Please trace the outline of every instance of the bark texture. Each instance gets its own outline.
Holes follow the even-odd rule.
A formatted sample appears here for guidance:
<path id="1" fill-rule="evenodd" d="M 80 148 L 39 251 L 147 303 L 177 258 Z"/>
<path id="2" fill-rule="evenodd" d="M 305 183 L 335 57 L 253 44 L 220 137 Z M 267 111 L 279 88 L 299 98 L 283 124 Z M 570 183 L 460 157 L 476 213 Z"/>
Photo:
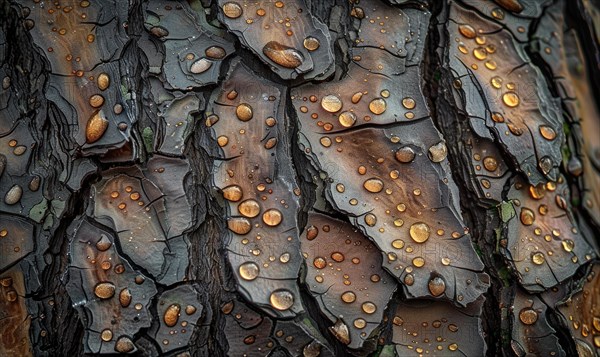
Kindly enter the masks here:
<path id="1" fill-rule="evenodd" d="M 350 0 L 314 1 L 302 0 L 76 1 L 0 0 L 0 356 L 136 355 L 143 356 L 530 356 L 600 356 L 600 267 L 598 263 L 600 220 L 600 3 L 588 0 Z"/>

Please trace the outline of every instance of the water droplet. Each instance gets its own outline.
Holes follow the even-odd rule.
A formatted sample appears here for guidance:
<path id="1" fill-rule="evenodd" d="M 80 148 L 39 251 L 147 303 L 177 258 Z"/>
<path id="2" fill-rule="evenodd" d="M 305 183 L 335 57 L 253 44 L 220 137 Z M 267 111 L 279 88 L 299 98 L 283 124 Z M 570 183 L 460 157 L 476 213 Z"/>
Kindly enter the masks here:
<path id="1" fill-rule="evenodd" d="M 447 150 L 446 146 L 444 142 L 441 142 L 435 145 L 434 145 L 429 148 L 429 157 L 432 162 L 440 162 L 444 160 L 446 158 L 447 154 Z"/>
<path id="2" fill-rule="evenodd" d="M 213 63 L 208 59 L 204 58 L 200 58 L 191 64 L 190 68 L 190 72 L 194 74 L 200 74 L 206 71 L 211 67 Z"/>
<path id="3" fill-rule="evenodd" d="M 343 344 L 346 345 L 350 344 L 351 341 L 348 326 L 344 324 L 342 320 L 338 319 L 334 325 L 328 328 L 329 330 L 336 338 L 339 341 Z"/>
<path id="4" fill-rule="evenodd" d="M 549 174 L 553 167 L 553 163 L 551 158 L 548 156 L 544 156 L 539 160 L 538 165 L 542 172 L 547 175 L 548 174 Z"/>
<path id="5" fill-rule="evenodd" d="M 208 47 L 205 51 L 205 55 L 210 58 L 220 60 L 218 59 L 223 59 L 226 55 L 225 51 L 222 47 L 218 46 L 210 46 L 212 47 Z"/>
<path id="6" fill-rule="evenodd" d="M 497 169 L 498 165 L 498 164 L 495 158 L 489 156 L 484 158 L 483 162 L 485 169 L 491 172 L 493 172 Z"/>
<path id="7" fill-rule="evenodd" d="M 461 35 L 469 39 L 472 39 L 476 37 L 476 33 L 475 29 L 471 26 L 467 24 L 462 24 L 464 25 L 459 25 L 458 29 Z"/>
<path id="8" fill-rule="evenodd" d="M 369 104 L 369 110 L 374 114 L 379 115 L 386 111 L 387 107 L 386 101 L 382 98 L 374 98 Z"/>
<path id="9" fill-rule="evenodd" d="M 340 98 L 335 95 L 328 95 L 324 97 L 323 97 L 321 101 L 321 104 L 322 108 L 328 112 L 333 113 L 337 112 L 342 109 L 343 104 Z"/>
<path id="10" fill-rule="evenodd" d="M 236 114 L 238 119 L 244 122 L 251 120 L 253 116 L 253 110 L 251 106 L 249 104 L 245 103 L 240 103 L 236 108 Z"/>
<path id="11" fill-rule="evenodd" d="M 181 308 L 179 304 L 171 304 L 165 311 L 164 315 L 163 316 L 163 320 L 166 326 L 171 327 L 175 326 L 177 324 Z"/>
<path id="12" fill-rule="evenodd" d="M 109 87 L 110 83 L 110 77 L 105 73 L 100 73 L 97 78 L 97 87 L 102 91 L 106 90 Z"/>
<path id="13" fill-rule="evenodd" d="M 351 98 L 351 102 L 354 104 L 357 104 L 361 99 L 363 95 L 363 93 L 361 92 L 357 92 L 353 94 Z"/>
<path id="14" fill-rule="evenodd" d="M 429 239 L 430 235 L 430 227 L 425 223 L 421 222 L 417 222 L 417 223 L 412 224 L 409 231 L 411 238 L 417 243 L 423 243 Z"/>
<path id="15" fill-rule="evenodd" d="M 371 227 L 375 226 L 375 225 L 377 222 L 377 217 L 373 214 L 372 213 L 368 213 L 367 215 L 366 213 L 364 220 L 367 225 Z"/>
<path id="16" fill-rule="evenodd" d="M 345 259 L 344 255 L 342 253 L 338 252 L 335 252 L 331 254 L 331 258 L 335 261 L 339 263 L 343 262 Z"/>
<path id="17" fill-rule="evenodd" d="M 260 271 L 259 267 L 256 263 L 252 262 L 248 262 L 241 264 L 239 267 L 239 273 L 243 280 L 252 281 L 258 277 Z"/>
<path id="18" fill-rule="evenodd" d="M 112 340 L 113 334 L 111 330 L 109 329 L 104 329 L 101 333 L 101 338 L 104 342 L 108 342 Z"/>
<path id="19" fill-rule="evenodd" d="M 377 193 L 382 191 L 384 186 L 384 184 L 382 180 L 378 178 L 370 178 L 363 183 L 363 187 L 368 191 L 372 193 Z"/>
<path id="20" fill-rule="evenodd" d="M 99 140 L 103 136 L 105 132 L 108 127 L 109 122 L 105 119 L 103 111 L 101 110 L 95 112 L 90 118 L 87 123 L 86 128 L 86 139 L 87 143 L 93 143 Z"/>
<path id="21" fill-rule="evenodd" d="M 282 214 L 279 210 L 275 209 L 269 209 L 264 212 L 262 216 L 262 219 L 265 224 L 269 226 L 276 226 L 280 224 L 282 220 Z"/>
<path id="22" fill-rule="evenodd" d="M 520 0 L 494 0 L 496 4 L 497 4 L 502 7 L 506 10 L 511 11 L 509 12 L 520 13 L 523 9 L 523 5 L 518 1 Z"/>
<path id="23" fill-rule="evenodd" d="M 160 38 L 165 37 L 169 35 L 169 31 L 165 28 L 160 26 L 155 26 L 150 29 L 150 33 L 154 36 Z"/>
<path id="24" fill-rule="evenodd" d="M 247 218 L 239 217 L 233 217 L 228 219 L 227 223 L 228 225 L 228 229 L 229 229 L 233 232 L 240 235 L 244 235 L 250 232 L 252 228 L 252 226 L 250 222 Z"/>
<path id="25" fill-rule="evenodd" d="M 503 86 L 502 85 L 503 81 L 501 77 L 495 76 L 490 79 L 491 86 L 492 85 L 494 88 L 499 89 Z"/>
<path id="26" fill-rule="evenodd" d="M 224 4 L 223 3 L 222 10 L 226 17 L 233 19 L 238 18 L 242 15 L 243 11 L 241 7 L 238 3 L 232 2 L 228 2 Z"/>
<path id="27" fill-rule="evenodd" d="M 531 308 L 525 308 L 521 310 L 519 314 L 519 318 L 523 324 L 528 325 L 532 325 L 537 321 L 538 317 L 538 315 L 536 311 Z"/>
<path id="28" fill-rule="evenodd" d="M 341 296 L 342 301 L 346 303 L 351 303 L 355 302 L 356 298 L 356 294 L 350 291 L 345 291 Z"/>
<path id="29" fill-rule="evenodd" d="M 545 262 L 545 258 L 544 254 L 540 252 L 533 253 L 531 258 L 533 263 L 537 265 L 540 265 L 544 263 Z"/>
<path id="30" fill-rule="evenodd" d="M 409 146 L 405 146 L 398 149 L 395 154 L 395 158 L 400 162 L 405 163 L 409 163 L 413 161 L 416 155 L 414 150 Z"/>
<path id="31" fill-rule="evenodd" d="M 414 99 L 409 97 L 406 97 L 402 99 L 402 105 L 407 109 L 411 110 L 415 108 L 416 104 L 415 100 Z"/>
<path id="32" fill-rule="evenodd" d="M 274 138 L 270 138 L 265 142 L 264 146 L 267 150 L 271 149 L 276 146 L 277 142 L 278 142 L 277 138 L 273 137 Z"/>
<path id="33" fill-rule="evenodd" d="M 555 139 L 556 137 L 556 133 L 554 129 L 550 127 L 545 125 L 541 125 L 539 128 L 540 133 L 545 139 L 550 140 L 550 141 Z"/>
<path id="34" fill-rule="evenodd" d="M 370 302 L 366 302 L 361 305 L 363 311 L 368 314 L 372 314 L 376 312 L 377 308 L 377 307 L 374 303 Z"/>
<path id="35" fill-rule="evenodd" d="M 345 111 L 340 114 L 338 118 L 340 124 L 345 127 L 352 127 L 356 122 L 357 118 L 355 114 L 353 112 Z"/>
<path id="36" fill-rule="evenodd" d="M 98 108 L 104 104 L 104 97 L 101 95 L 97 94 L 90 96 L 89 102 L 90 106 L 91 106 L 94 108 Z"/>
<path id="37" fill-rule="evenodd" d="M 222 189 L 223 198 L 229 201 L 236 202 L 240 200 L 243 196 L 243 192 L 241 187 L 237 185 L 231 185 L 226 187 Z"/>
<path id="38" fill-rule="evenodd" d="M 125 336 L 121 336 L 117 341 L 115 345 L 115 351 L 122 353 L 127 353 L 132 351 L 136 348 L 134 344 L 130 338 Z"/>
<path id="39" fill-rule="evenodd" d="M 429 280 L 428 286 L 429 290 L 432 295 L 432 296 L 437 297 L 441 295 L 445 292 L 446 288 L 445 282 L 441 277 L 437 276 Z"/>
<path id="40" fill-rule="evenodd" d="M 271 60 L 277 64 L 283 67 L 293 69 L 298 67 L 303 64 L 304 59 L 301 53 L 297 50 L 291 47 L 286 46 L 275 41 L 269 41 L 263 48 L 263 53 Z"/>
<path id="41" fill-rule="evenodd" d="M 563 249 L 567 252 L 572 252 L 572 251 L 574 248 L 574 241 L 569 239 L 564 239 L 566 240 L 562 241 L 562 245 Z"/>
<path id="42" fill-rule="evenodd" d="M 129 306 L 132 300 L 132 296 L 130 291 L 128 288 L 124 288 L 120 291 L 119 296 L 119 301 L 122 307 L 124 307 L 124 308 Z"/>
<path id="43" fill-rule="evenodd" d="M 95 294 L 98 298 L 103 299 L 108 299 L 114 296 L 115 292 L 115 287 L 113 284 L 108 282 L 103 282 L 105 283 L 100 283 L 95 286 L 94 291 Z"/>
<path id="44" fill-rule="evenodd" d="M 307 240 L 311 241 L 317 237 L 319 232 L 318 228 L 316 226 L 312 226 L 311 224 L 311 226 L 307 228 L 306 235 Z"/>
<path id="45" fill-rule="evenodd" d="M 290 309 L 294 303 L 294 298 L 293 294 L 289 291 L 285 289 L 280 289 L 272 292 L 270 296 L 270 303 L 272 307 L 278 310 L 283 311 Z"/>
<path id="46" fill-rule="evenodd" d="M 473 53 L 474 57 L 478 60 L 483 60 L 487 58 L 487 52 L 484 47 L 478 47 L 474 49 L 473 48 Z"/>
<path id="47" fill-rule="evenodd" d="M 519 105 L 519 98 L 517 94 L 513 92 L 506 92 L 503 96 L 502 98 L 505 105 L 509 107 L 515 107 Z"/>
<path id="48" fill-rule="evenodd" d="M 320 47 L 320 43 L 318 39 L 314 37 L 308 36 L 303 42 L 304 47 L 308 50 L 310 51 L 314 51 L 318 49 Z"/>
<path id="49" fill-rule="evenodd" d="M 258 202 L 256 200 L 252 199 L 247 199 L 239 204 L 238 207 L 238 211 L 241 215 L 245 217 L 252 218 L 257 217 L 260 212 L 260 206 Z"/>
<path id="50" fill-rule="evenodd" d="M 21 199 L 23 191 L 20 185 L 16 184 L 9 189 L 5 195 L 4 202 L 8 205 L 13 205 L 19 202 Z"/>
<path id="51" fill-rule="evenodd" d="M 535 219 L 535 215 L 533 211 L 531 209 L 527 208 L 522 208 L 521 211 L 520 215 L 520 219 L 523 224 L 527 226 L 529 226 L 533 224 Z"/>

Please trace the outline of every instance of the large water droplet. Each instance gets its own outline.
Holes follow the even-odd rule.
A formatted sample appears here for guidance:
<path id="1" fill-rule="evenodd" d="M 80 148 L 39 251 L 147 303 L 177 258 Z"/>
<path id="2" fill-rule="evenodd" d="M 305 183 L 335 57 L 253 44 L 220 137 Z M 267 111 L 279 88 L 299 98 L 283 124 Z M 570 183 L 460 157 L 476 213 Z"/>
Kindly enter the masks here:
<path id="1" fill-rule="evenodd" d="M 382 98 L 374 98 L 369 104 L 369 110 L 374 114 L 379 115 L 386 111 L 387 107 L 386 101 Z"/>
<path id="2" fill-rule="evenodd" d="M 275 41 L 269 41 L 263 48 L 263 53 L 271 60 L 277 64 L 283 67 L 293 69 L 298 67 L 303 64 L 304 58 L 302 53 L 295 49 L 291 47 L 286 46 Z"/>
<path id="3" fill-rule="evenodd" d="M 503 95 L 502 99 L 505 105 L 512 108 L 518 106 L 520 100 L 517 94 L 513 92 L 507 92 Z"/>
<path id="4" fill-rule="evenodd" d="M 270 303 L 272 307 L 278 310 L 283 311 L 290 309 L 294 303 L 294 295 L 289 291 L 285 289 L 280 289 L 272 292 L 270 296 Z"/>
<path id="5" fill-rule="evenodd" d="M 437 297 L 441 295 L 445 292 L 446 288 L 445 282 L 441 277 L 437 276 L 436 276 L 429 281 L 428 286 L 429 290 L 432 295 L 432 296 Z"/>
<path id="6" fill-rule="evenodd" d="M 310 36 L 303 41 L 303 43 L 304 47 L 308 50 L 310 51 L 314 51 L 318 49 L 320 47 L 320 43 L 318 39 L 314 37 Z"/>
<path id="7" fill-rule="evenodd" d="M 93 114 L 88 121 L 86 127 L 86 139 L 87 143 L 93 143 L 99 140 L 103 136 L 107 129 L 109 123 L 107 119 L 106 120 L 102 110 L 100 110 L 93 113 Z"/>
<path id="8" fill-rule="evenodd" d="M 120 291 L 119 296 L 119 301 L 122 307 L 128 307 L 130 304 L 132 300 L 132 296 L 130 291 L 128 288 L 124 288 Z"/>
<path id="9" fill-rule="evenodd" d="M 338 118 L 340 124 L 345 127 L 351 127 L 356 123 L 357 119 L 356 115 L 352 112 L 346 111 L 340 114 Z"/>
<path id="10" fill-rule="evenodd" d="M 435 145 L 434 145 L 429 148 L 429 157 L 431 161 L 436 162 L 440 162 L 444 160 L 446 158 L 447 154 L 447 148 L 444 142 L 441 142 Z"/>
<path id="11" fill-rule="evenodd" d="M 106 90 L 109 87 L 110 83 L 110 77 L 105 73 L 101 73 L 100 75 L 99 73 L 97 80 L 97 84 L 98 88 L 102 91 Z"/>
<path id="12" fill-rule="evenodd" d="M 321 101 L 321 104 L 322 108 L 328 112 L 333 113 L 337 112 L 342 109 L 343 104 L 340 98 L 334 95 L 328 95 L 324 97 L 323 97 Z"/>
<path id="13" fill-rule="evenodd" d="M 101 299 L 108 299 L 114 296 L 115 292 L 115 288 L 114 284 L 108 282 L 104 282 L 96 285 L 94 289 L 94 292 L 97 297 Z"/>
<path id="14" fill-rule="evenodd" d="M 251 106 L 249 104 L 245 103 L 240 103 L 236 108 L 236 115 L 238 119 L 245 122 L 251 120 L 253 116 L 253 110 Z"/>
<path id="15" fill-rule="evenodd" d="M 269 226 L 276 226 L 280 224 L 283 218 L 282 214 L 279 210 L 275 209 L 270 209 L 266 211 L 263 214 L 262 218 L 264 223 Z"/>
<path id="16" fill-rule="evenodd" d="M 412 162 L 414 159 L 416 154 L 414 150 L 409 146 L 405 146 L 398 149 L 395 154 L 395 157 L 399 162 L 406 163 Z"/>
<path id="17" fill-rule="evenodd" d="M 5 195 L 4 202 L 8 205 L 13 205 L 19 202 L 21 199 L 23 191 L 20 185 L 16 184 L 15 183 L 8 191 Z"/>
<path id="18" fill-rule="evenodd" d="M 196 74 L 200 74 L 208 70 L 212 65 L 212 61 L 209 60 L 205 58 L 201 58 L 196 61 L 190 66 L 190 72 Z"/>
<path id="19" fill-rule="evenodd" d="M 234 2 L 228 2 L 224 4 L 223 3 L 222 10 L 226 17 L 233 19 L 240 17 L 243 13 L 243 11 L 241 7 L 238 3 Z"/>
<path id="20" fill-rule="evenodd" d="M 246 262 L 239 266 L 239 273 L 243 280 L 252 281 L 258 277 L 260 271 L 259 267 L 256 263 L 252 262 Z"/>
<path id="21" fill-rule="evenodd" d="M 171 304 L 165 311 L 163 318 L 163 320 L 166 326 L 171 327 L 175 326 L 177 323 L 181 309 L 180 305 L 178 304 Z"/>
<path id="22" fill-rule="evenodd" d="M 533 224 L 535 219 L 535 215 L 533 211 L 531 209 L 527 208 L 522 208 L 521 211 L 520 215 L 520 219 L 523 224 L 527 226 L 529 226 Z"/>
<path id="23" fill-rule="evenodd" d="M 417 222 L 417 223 L 412 224 L 409 231 L 411 237 L 415 242 L 419 243 L 423 243 L 429 239 L 430 235 L 430 227 L 425 223 L 421 222 Z"/>
<path id="24" fill-rule="evenodd" d="M 346 303 L 352 303 L 356 300 L 356 296 L 355 293 L 350 291 L 345 291 L 341 296 L 342 301 Z"/>
<path id="25" fill-rule="evenodd" d="M 382 191 L 384 186 L 384 184 L 382 180 L 378 178 L 370 178 L 363 183 L 363 187 L 368 191 L 372 193 L 377 193 Z"/>
<path id="26" fill-rule="evenodd" d="M 528 325 L 532 325 L 537 321 L 538 317 L 538 315 L 536 311 L 531 308 L 528 307 L 521 310 L 519 314 L 519 318 L 523 324 Z"/>
<path id="27" fill-rule="evenodd" d="M 224 188 L 223 187 L 222 193 L 224 198 L 229 201 L 236 202 L 240 200 L 243 196 L 243 192 L 241 187 L 237 185 L 231 185 Z"/>
<path id="28" fill-rule="evenodd" d="M 249 233 L 252 228 L 252 226 L 250 222 L 247 218 L 239 217 L 233 217 L 228 219 L 227 224 L 228 222 L 228 229 L 237 234 L 242 235 Z"/>
<path id="29" fill-rule="evenodd" d="M 260 206 L 258 202 L 253 199 L 249 199 L 242 202 L 238 205 L 238 211 L 241 215 L 249 218 L 253 218 L 257 216 L 260 212 Z"/>
<path id="30" fill-rule="evenodd" d="M 351 340 L 349 332 L 348 327 L 341 319 L 338 319 L 334 325 L 330 327 L 329 326 L 329 331 L 335 336 L 337 340 L 341 342 L 342 344 L 346 345 L 350 344 Z"/>
<path id="31" fill-rule="evenodd" d="M 471 26 L 467 24 L 462 24 L 464 25 L 459 25 L 458 29 L 462 36 L 466 37 L 467 38 L 472 39 L 476 37 L 476 33 L 475 29 Z"/>

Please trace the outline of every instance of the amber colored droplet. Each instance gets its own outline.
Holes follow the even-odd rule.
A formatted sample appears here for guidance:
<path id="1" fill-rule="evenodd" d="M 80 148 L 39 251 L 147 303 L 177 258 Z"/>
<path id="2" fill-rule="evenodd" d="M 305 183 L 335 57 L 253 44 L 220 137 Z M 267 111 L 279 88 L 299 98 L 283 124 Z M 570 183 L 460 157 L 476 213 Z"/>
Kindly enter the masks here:
<path id="1" fill-rule="evenodd" d="M 191 305 L 187 305 L 185 309 L 185 313 L 188 315 L 193 315 L 197 310 L 197 308 L 195 306 Z"/>
<path id="2" fill-rule="evenodd" d="M 414 150 L 409 146 L 405 146 L 398 149 L 395 154 L 395 158 L 400 162 L 405 163 L 409 163 L 413 161 L 415 157 L 416 154 Z"/>
<path id="3" fill-rule="evenodd" d="M 446 286 L 445 282 L 441 277 L 437 276 L 429 280 L 428 286 L 429 290 L 432 295 L 432 296 L 437 297 L 441 295 L 445 292 L 446 288 Z"/>
<path id="4" fill-rule="evenodd" d="M 117 341 L 115 345 L 115 350 L 118 352 L 123 353 L 127 353 L 132 351 L 136 348 L 134 344 L 130 338 L 125 336 L 121 336 Z"/>
<path id="5" fill-rule="evenodd" d="M 505 105 L 509 107 L 515 107 L 519 105 L 519 98 L 517 94 L 513 92 L 508 92 L 504 94 L 502 98 Z"/>
<path id="6" fill-rule="evenodd" d="M 343 262 L 345 259 L 344 255 L 342 253 L 338 252 L 335 252 L 331 254 L 331 258 L 335 261 L 339 263 Z"/>
<path id="7" fill-rule="evenodd" d="M 105 283 L 100 283 L 95 286 L 94 291 L 95 294 L 98 298 L 103 299 L 108 299 L 114 296 L 115 292 L 115 287 L 112 283 L 104 282 Z"/>
<path id="8" fill-rule="evenodd" d="M 535 215 L 533 211 L 530 209 L 525 207 L 521 209 L 520 218 L 521 221 L 524 225 L 529 226 L 533 224 L 535 219 Z"/>
<path id="9" fill-rule="evenodd" d="M 237 185 L 231 185 L 226 187 L 222 189 L 223 198 L 227 200 L 232 202 L 236 202 L 240 200 L 243 196 L 243 192 L 241 187 Z"/>
<path id="10" fill-rule="evenodd" d="M 326 260 L 322 257 L 316 257 L 313 261 L 313 265 L 318 269 L 324 269 L 327 265 L 327 264 Z"/>
<path id="11" fill-rule="evenodd" d="M 87 123 L 86 128 L 86 139 L 87 143 L 93 143 L 99 140 L 103 136 L 106 131 L 108 127 L 109 122 L 105 119 L 102 109 L 94 113 L 90 118 Z"/>
<path id="12" fill-rule="evenodd" d="M 113 337 L 113 334 L 111 330 L 109 329 L 104 329 L 101 333 L 101 337 L 102 341 L 107 342 L 111 341 Z"/>
<path id="13" fill-rule="evenodd" d="M 520 13 L 524 9 L 522 4 L 517 0 L 494 0 L 496 4 L 497 4 L 505 9 L 505 10 L 516 13 Z"/>
<path id="14" fill-rule="evenodd" d="M 316 50 L 320 47 L 320 43 L 318 39 L 314 37 L 310 36 L 303 41 L 303 43 L 304 47 L 309 51 L 314 51 Z"/>
<path id="15" fill-rule="evenodd" d="M 478 47 L 474 49 L 473 48 L 473 53 L 474 57 L 478 60 L 483 60 L 487 58 L 487 52 L 484 47 Z"/>
<path id="16" fill-rule="evenodd" d="M 563 249 L 567 252 L 571 252 L 574 248 L 575 243 L 574 242 L 573 240 L 567 239 L 563 241 L 562 240 L 562 245 Z"/>
<path id="17" fill-rule="evenodd" d="M 102 95 L 96 94 L 94 95 L 92 95 L 89 100 L 89 104 L 94 108 L 97 108 L 103 105 L 104 103 L 104 98 Z"/>
<path id="18" fill-rule="evenodd" d="M 303 64 L 304 58 L 302 53 L 295 49 L 282 44 L 276 41 L 269 41 L 263 48 L 263 54 L 269 58 L 270 60 L 283 67 L 293 69 L 298 67 Z"/>
<path id="19" fill-rule="evenodd" d="M 372 314 L 376 312 L 377 308 L 377 307 L 374 303 L 370 302 L 364 302 L 361 307 L 364 313 L 365 312 L 367 314 Z"/>
<path id="20" fill-rule="evenodd" d="M 35 175 L 31 180 L 28 186 L 30 191 L 35 192 L 39 189 L 41 182 L 41 177 L 37 175 Z M 1 176 L 1 171 L 0 174 Z"/>
<path id="21" fill-rule="evenodd" d="M 191 64 L 190 69 L 189 71 L 194 74 L 200 74 L 205 72 L 210 68 L 212 67 L 213 62 L 206 58 L 200 58 Z"/>
<path id="22" fill-rule="evenodd" d="M 322 108 L 328 112 L 333 113 L 337 112 L 342 109 L 343 104 L 340 98 L 335 95 L 331 95 L 324 96 L 321 100 L 321 104 Z"/>
<path id="23" fill-rule="evenodd" d="M 345 303 L 352 303 L 356 301 L 356 297 L 355 293 L 350 291 L 345 291 L 341 296 L 342 301 Z"/>
<path id="24" fill-rule="evenodd" d="M 238 94 L 239 93 L 235 90 L 231 90 L 227 95 L 227 97 L 229 100 L 233 100 L 237 98 Z"/>
<path id="25" fill-rule="evenodd" d="M 270 138 L 265 142 L 264 146 L 267 150 L 271 149 L 276 146 L 277 142 L 278 142 L 277 138 L 273 137 L 274 138 Z"/>
<path id="26" fill-rule="evenodd" d="M 258 265 L 256 263 L 252 262 L 247 262 L 240 265 L 238 270 L 240 275 L 244 280 L 251 281 L 257 278 L 259 274 L 260 270 Z"/>
<path id="27" fill-rule="evenodd" d="M 106 90 L 109 87 L 110 83 L 110 77 L 105 73 L 100 73 L 97 78 L 97 87 L 102 91 Z"/>
<path id="28" fill-rule="evenodd" d="M 243 13 L 243 11 L 241 7 L 238 3 L 234 2 L 228 2 L 224 4 L 223 3 L 222 9 L 225 16 L 232 19 L 239 18 Z"/>
<path id="29" fill-rule="evenodd" d="M 414 259 L 413 257 L 412 263 L 415 267 L 420 268 L 424 266 L 425 264 L 425 259 L 421 257 L 415 257 Z"/>
<path id="30" fill-rule="evenodd" d="M 377 222 L 377 217 L 373 214 L 372 213 L 368 213 L 367 215 L 366 213 L 364 220 L 367 225 L 371 227 L 375 226 L 375 225 Z"/>
<path id="31" fill-rule="evenodd" d="M 556 131 L 552 128 L 548 126 L 544 125 L 543 125 L 539 127 L 540 134 L 546 139 L 552 141 L 550 140 L 554 140 L 556 137 Z"/>
<path id="32" fill-rule="evenodd" d="M 229 138 L 226 136 L 222 135 L 217 138 L 217 145 L 218 143 L 219 147 L 223 147 L 227 145 L 229 141 Z"/>
<path id="33" fill-rule="evenodd" d="M 448 345 L 448 349 L 451 351 L 456 351 L 458 349 L 458 345 L 455 343 L 451 343 L 453 344 Z"/>
<path id="34" fill-rule="evenodd" d="M 537 265 L 540 265 L 544 263 L 545 262 L 545 258 L 544 254 L 540 252 L 533 253 L 531 258 L 533 263 Z"/>
<path id="35" fill-rule="evenodd" d="M 17 184 L 15 184 L 9 189 L 5 195 L 4 202 L 8 205 L 13 205 L 19 202 L 21 199 L 23 192 L 23 190 L 21 186 Z"/>
<path id="36" fill-rule="evenodd" d="M 306 239 L 310 241 L 311 241 L 317 237 L 319 233 L 319 231 L 317 227 L 312 225 L 311 226 L 307 228 L 306 235 Z"/>
<path id="37" fill-rule="evenodd" d="M 447 148 L 444 142 L 441 142 L 435 145 L 434 145 L 429 148 L 429 157 L 432 162 L 440 162 L 444 160 L 446 158 L 447 154 Z"/>
<path id="38" fill-rule="evenodd" d="M 338 118 L 340 124 L 345 127 L 351 127 L 356 123 L 357 119 L 356 115 L 352 112 L 346 111 L 340 114 Z"/>
<path id="39" fill-rule="evenodd" d="M 353 94 L 351 98 L 351 102 L 354 104 L 357 104 L 361 99 L 363 95 L 363 93 L 361 92 L 357 92 Z"/>
<path id="40" fill-rule="evenodd" d="M 252 228 L 252 226 L 250 222 L 247 218 L 239 217 L 232 217 L 234 218 L 229 218 L 227 222 L 228 224 L 228 229 L 229 229 L 233 232 L 240 235 L 244 235 L 250 232 Z"/>
<path id="41" fill-rule="evenodd" d="M 417 223 L 412 224 L 409 230 L 410 235 L 413 240 L 417 243 L 423 243 L 429 239 L 431 230 L 429 226 L 425 223 L 421 222 L 417 222 Z"/>
<path id="42" fill-rule="evenodd" d="M 258 202 L 256 200 L 252 199 L 247 199 L 239 204 L 238 207 L 238 211 L 241 215 L 245 217 L 252 218 L 257 217 L 260 212 L 260 206 Z"/>
<path id="43" fill-rule="evenodd" d="M 500 89 L 502 86 L 503 81 L 501 77 L 495 76 L 490 79 L 490 82 L 493 87 L 497 89 Z"/>
<path id="44" fill-rule="evenodd" d="M 464 25 L 459 25 L 458 29 L 461 35 L 469 39 L 472 39 L 476 37 L 476 33 L 475 29 L 471 26 L 467 24 L 462 24 Z"/>
<path id="45" fill-rule="evenodd" d="M 497 170 L 498 164 L 496 159 L 488 156 L 484 158 L 483 162 L 485 169 L 491 172 L 493 172 Z"/>
<path id="46" fill-rule="evenodd" d="M 328 328 L 331 333 L 335 336 L 337 340 L 341 342 L 342 344 L 346 345 L 350 344 L 351 340 L 350 335 L 348 328 L 348 326 L 340 319 L 338 319 L 335 324 L 336 325 L 331 326 Z"/>
<path id="47" fill-rule="evenodd" d="M 119 301 L 121 305 L 121 306 L 125 308 L 129 306 L 132 300 L 132 296 L 130 291 L 128 288 L 124 288 L 120 291 L 119 296 Z"/>
<path id="48" fill-rule="evenodd" d="M 382 180 L 378 178 L 371 178 L 365 181 L 364 180 L 363 186 L 366 190 L 372 193 L 377 193 L 382 191 L 384 186 L 384 184 Z"/>
<path id="49" fill-rule="evenodd" d="M 293 294 L 289 291 L 285 289 L 280 289 L 272 292 L 270 296 L 270 303 L 272 307 L 278 310 L 283 311 L 290 309 L 294 303 L 294 298 Z"/>
<path id="50" fill-rule="evenodd" d="M 415 100 L 414 99 L 409 97 L 406 97 L 402 99 L 402 105 L 407 109 L 411 110 L 415 108 L 416 104 Z"/>
<path id="51" fill-rule="evenodd" d="M 386 101 L 382 98 L 374 98 L 369 104 L 369 110 L 374 114 L 379 115 L 385 112 L 387 108 L 387 106 Z"/>
<path id="52" fill-rule="evenodd" d="M 532 325 L 537 321 L 538 317 L 538 315 L 536 311 L 531 308 L 525 308 L 521 310 L 519 314 L 519 318 L 522 323 L 526 325 Z"/>
<path id="53" fill-rule="evenodd" d="M 503 116 L 502 115 L 502 114 L 496 112 L 492 114 L 492 120 L 495 122 L 499 123 L 503 123 L 505 121 Z"/>
<path id="54" fill-rule="evenodd" d="M 367 324 L 366 320 L 365 320 L 361 318 L 356 318 L 353 323 L 354 327 L 358 329 L 361 329 L 365 328 Z"/>
<path id="55" fill-rule="evenodd" d="M 224 58 L 226 56 L 226 52 L 222 47 L 218 46 L 209 46 L 205 51 L 205 55 L 210 58 L 219 60 Z"/>
<path id="56" fill-rule="evenodd" d="M 283 216 L 281 212 L 279 210 L 275 209 L 268 209 L 263 213 L 262 218 L 263 221 L 266 225 L 271 226 L 276 226 L 280 224 L 282 220 Z"/>
<path id="57" fill-rule="evenodd" d="M 165 311 L 165 312 L 163 316 L 163 320 L 166 326 L 171 327 L 175 326 L 176 325 L 178 321 L 181 308 L 179 304 L 171 304 Z"/>
<path id="58" fill-rule="evenodd" d="M 253 110 L 251 106 L 249 104 L 245 103 L 240 103 L 236 108 L 236 115 L 238 119 L 245 122 L 251 120 L 253 116 Z"/>

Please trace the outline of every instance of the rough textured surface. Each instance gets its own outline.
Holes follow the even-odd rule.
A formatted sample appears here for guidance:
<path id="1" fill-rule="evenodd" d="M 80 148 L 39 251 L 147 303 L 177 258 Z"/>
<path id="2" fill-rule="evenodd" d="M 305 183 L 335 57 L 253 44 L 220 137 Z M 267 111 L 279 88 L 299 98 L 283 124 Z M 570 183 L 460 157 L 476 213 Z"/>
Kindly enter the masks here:
<path id="1" fill-rule="evenodd" d="M 0 0 L 0 325 L 0 356 L 68 356 L 129 354 L 143 356 L 453 356 L 597 356 L 600 352 L 600 313 L 597 308 L 600 213 L 600 84 L 600 6 L 593 0 L 356 0 L 307 1 L 184 0 L 76 1 Z"/>

